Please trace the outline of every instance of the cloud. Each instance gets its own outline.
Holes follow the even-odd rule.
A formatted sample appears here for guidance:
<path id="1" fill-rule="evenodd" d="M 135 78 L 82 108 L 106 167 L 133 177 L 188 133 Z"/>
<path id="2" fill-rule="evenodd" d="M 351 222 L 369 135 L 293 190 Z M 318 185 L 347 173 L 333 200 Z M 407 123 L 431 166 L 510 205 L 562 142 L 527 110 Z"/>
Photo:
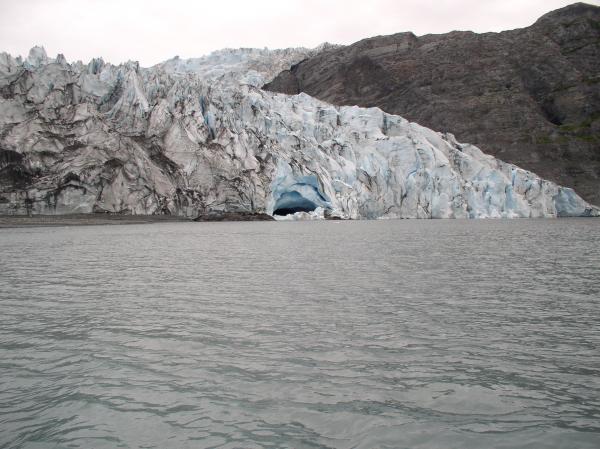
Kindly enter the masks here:
<path id="1" fill-rule="evenodd" d="M 294 0 L 211 0 L 19 0 L 0 0 L 0 49 L 15 54 L 26 54 L 33 45 L 43 45 L 51 56 L 61 51 L 70 60 L 88 60 L 98 55 L 116 64 L 133 58 L 148 66 L 174 56 L 195 57 L 223 47 L 264 47 L 277 48 L 293 46 L 313 47 L 325 41 L 348 44 L 367 37 L 412 30 L 415 34 L 442 33 L 458 29 L 482 32 L 517 28 L 529 25 L 546 12 L 573 3 L 568 0 Z M 599 1 L 588 1 L 599 6 Z"/>

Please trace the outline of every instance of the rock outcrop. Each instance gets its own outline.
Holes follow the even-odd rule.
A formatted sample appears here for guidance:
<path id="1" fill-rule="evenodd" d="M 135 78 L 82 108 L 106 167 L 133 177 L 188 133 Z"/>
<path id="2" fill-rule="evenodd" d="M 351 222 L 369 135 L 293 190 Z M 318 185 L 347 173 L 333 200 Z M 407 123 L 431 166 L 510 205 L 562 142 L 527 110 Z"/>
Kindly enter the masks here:
<path id="1" fill-rule="evenodd" d="M 263 91 L 259 88 L 285 65 L 309 57 L 315 52 L 302 49 L 276 50 L 227 50 L 194 60 L 174 59 L 147 69 L 133 62 L 115 66 L 96 58 L 88 64 L 68 64 L 62 56 L 48 58 L 42 48 L 34 48 L 26 60 L 0 54 L 0 214 L 55 214 L 105 212 L 129 214 L 166 214 L 193 217 L 288 215 L 296 212 L 332 218 L 437 218 L 524 217 L 598 215 L 597 211 L 573 192 L 485 154 L 472 145 L 458 143 L 451 134 L 441 134 L 376 108 L 336 107 L 303 94 L 291 96 Z"/>
<path id="2" fill-rule="evenodd" d="M 396 114 L 436 130 L 451 132 L 461 141 L 471 142 L 489 154 L 537 173 L 542 177 L 573 188 L 590 202 L 600 205 L 600 7 L 578 3 L 545 15 L 530 27 L 498 33 L 453 32 L 441 35 L 414 36 L 411 32 L 365 39 L 352 45 L 328 50 L 292 66 L 264 87 L 268 90 L 290 94 L 305 93 L 333 104 L 378 107 L 389 113 Z"/>

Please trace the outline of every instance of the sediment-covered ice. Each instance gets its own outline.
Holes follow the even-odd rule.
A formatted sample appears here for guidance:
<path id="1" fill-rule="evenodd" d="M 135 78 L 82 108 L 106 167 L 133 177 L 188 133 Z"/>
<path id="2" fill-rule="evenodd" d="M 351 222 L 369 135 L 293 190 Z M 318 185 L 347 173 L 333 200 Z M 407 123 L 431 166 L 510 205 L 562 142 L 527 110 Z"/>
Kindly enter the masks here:
<path id="1" fill-rule="evenodd" d="M 308 56 L 311 50 L 227 50 L 193 60 L 172 59 L 149 69 L 132 62 L 116 66 L 95 58 L 88 64 L 68 64 L 63 57 L 48 58 L 42 48 L 34 48 L 25 60 L 1 53 L 0 63 L 0 213 L 34 213 L 53 214 L 102 211 L 138 214 L 173 214 L 191 216 L 207 211 L 265 212 L 269 214 L 323 215 L 345 218 L 443 218 L 536 217 L 598 215 L 598 211 L 573 192 L 485 154 L 472 145 L 459 143 L 451 134 L 439 133 L 375 108 L 335 107 L 303 94 L 291 96 L 262 91 L 259 87 L 282 69 Z"/>

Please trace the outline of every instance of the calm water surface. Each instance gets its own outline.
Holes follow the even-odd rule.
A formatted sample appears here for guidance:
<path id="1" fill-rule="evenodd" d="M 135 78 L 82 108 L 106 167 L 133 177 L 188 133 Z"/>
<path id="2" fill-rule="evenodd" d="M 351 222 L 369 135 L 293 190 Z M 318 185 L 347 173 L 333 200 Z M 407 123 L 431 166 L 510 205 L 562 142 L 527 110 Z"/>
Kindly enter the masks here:
<path id="1" fill-rule="evenodd" d="M 166 223 L 149 225 L 0 229 L 0 447 L 9 448 L 391 448 L 600 448 L 600 220 L 564 220 L 299 222 L 293 223 Z"/>

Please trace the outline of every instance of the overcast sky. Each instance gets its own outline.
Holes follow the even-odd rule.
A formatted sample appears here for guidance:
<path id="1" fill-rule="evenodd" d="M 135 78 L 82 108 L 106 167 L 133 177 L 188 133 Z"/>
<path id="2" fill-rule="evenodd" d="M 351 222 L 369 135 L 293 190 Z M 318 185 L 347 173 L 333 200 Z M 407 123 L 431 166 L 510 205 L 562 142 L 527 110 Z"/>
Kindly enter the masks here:
<path id="1" fill-rule="evenodd" d="M 342 44 L 348 44 L 367 37 L 412 30 L 415 34 L 442 33 L 454 30 L 497 31 L 528 26 L 544 13 L 570 4 L 575 0 L 209 0 L 0 0 L 0 50 L 16 55 L 26 55 L 33 45 L 43 45 L 50 56 L 62 53 L 71 61 L 80 59 L 86 62 L 93 57 L 102 56 L 107 61 L 118 63 L 130 59 L 139 61 L 145 67 L 177 55 L 184 57 L 196 57 L 224 47 L 261 47 L 278 48 L 294 46 L 313 47 L 325 41 Z M 591 0 L 585 2 L 600 6 L 600 1 Z"/>

